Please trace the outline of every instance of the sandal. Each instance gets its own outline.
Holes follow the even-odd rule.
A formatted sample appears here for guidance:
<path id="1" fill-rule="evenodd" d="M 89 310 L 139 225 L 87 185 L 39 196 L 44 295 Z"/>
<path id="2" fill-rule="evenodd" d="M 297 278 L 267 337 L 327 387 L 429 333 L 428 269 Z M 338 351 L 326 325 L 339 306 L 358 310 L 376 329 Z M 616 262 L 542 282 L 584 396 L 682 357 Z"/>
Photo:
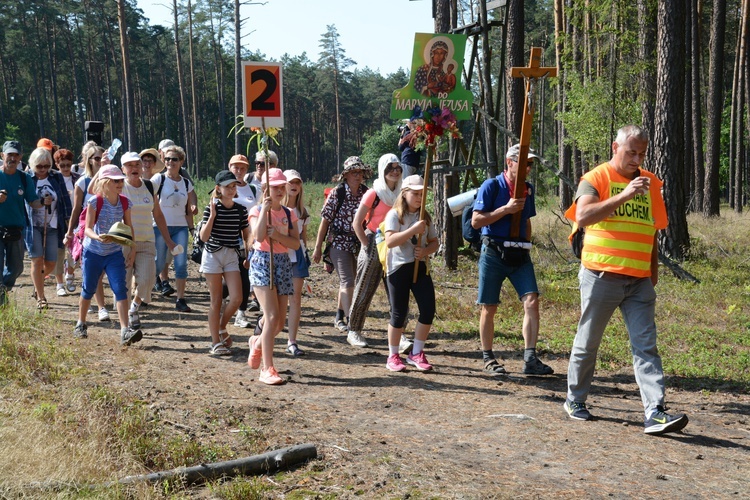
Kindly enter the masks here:
<path id="1" fill-rule="evenodd" d="M 228 348 L 232 348 L 233 340 L 226 330 L 220 330 L 219 333 L 219 337 L 220 343 L 221 343 Z"/>
<path id="2" fill-rule="evenodd" d="M 39 298 L 41 299 L 37 299 L 37 309 L 40 311 L 48 309 L 48 303 L 46 299 L 47 298 Z"/>
<path id="3" fill-rule="evenodd" d="M 286 350 L 287 352 L 296 357 L 302 356 L 305 354 L 303 350 L 300 349 L 296 343 L 291 343 L 293 344 L 289 344 Z"/>
<path id="4" fill-rule="evenodd" d="M 209 351 L 209 354 L 213 356 L 224 356 L 231 355 L 231 351 L 222 343 L 218 343 L 213 345 Z"/>
<path id="5" fill-rule="evenodd" d="M 494 375 L 501 375 L 507 373 L 503 365 L 499 364 L 496 359 L 492 359 L 485 361 L 483 370 Z"/>
<path id="6" fill-rule="evenodd" d="M 255 335 L 250 337 L 248 341 L 250 349 L 250 352 L 248 360 L 248 365 L 253 369 L 257 369 L 260 367 L 262 359 L 262 353 L 261 346 L 259 345 L 261 338 Z"/>

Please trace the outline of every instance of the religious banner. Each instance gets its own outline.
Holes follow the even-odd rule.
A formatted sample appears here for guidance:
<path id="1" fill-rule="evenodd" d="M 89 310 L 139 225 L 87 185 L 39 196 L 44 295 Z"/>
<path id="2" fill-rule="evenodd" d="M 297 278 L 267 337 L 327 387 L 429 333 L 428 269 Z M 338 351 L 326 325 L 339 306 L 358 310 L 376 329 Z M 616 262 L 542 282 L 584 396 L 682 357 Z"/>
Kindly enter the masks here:
<path id="1" fill-rule="evenodd" d="M 390 115 L 392 119 L 410 119 L 416 107 L 421 110 L 434 109 L 448 109 L 459 120 L 472 119 L 472 93 L 464 88 L 461 81 L 467 36 L 463 35 L 416 33 L 411 68 L 411 79 L 407 86 L 394 91 Z"/>

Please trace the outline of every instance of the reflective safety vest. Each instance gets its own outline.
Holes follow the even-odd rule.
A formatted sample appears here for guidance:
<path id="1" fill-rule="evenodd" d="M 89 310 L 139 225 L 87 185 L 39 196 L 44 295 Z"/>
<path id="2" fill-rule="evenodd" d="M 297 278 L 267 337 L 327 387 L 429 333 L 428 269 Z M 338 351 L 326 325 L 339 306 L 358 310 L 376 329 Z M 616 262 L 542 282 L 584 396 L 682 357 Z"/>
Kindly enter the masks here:
<path id="1" fill-rule="evenodd" d="M 666 228 L 668 223 L 665 204 L 661 192 L 663 182 L 650 172 L 641 169 L 640 175 L 650 177 L 650 188 L 647 194 L 637 196 L 620 206 L 610 215 L 602 221 L 586 227 L 581 256 L 582 265 L 590 270 L 611 272 L 634 277 L 650 277 L 654 235 L 657 230 Z M 631 181 L 622 176 L 608 163 L 604 163 L 582 176 L 599 192 L 599 201 L 603 201 L 622 192 Z M 575 221 L 576 211 L 576 202 L 564 214 L 569 219 Z M 574 231 L 578 229 L 575 223 Z"/>

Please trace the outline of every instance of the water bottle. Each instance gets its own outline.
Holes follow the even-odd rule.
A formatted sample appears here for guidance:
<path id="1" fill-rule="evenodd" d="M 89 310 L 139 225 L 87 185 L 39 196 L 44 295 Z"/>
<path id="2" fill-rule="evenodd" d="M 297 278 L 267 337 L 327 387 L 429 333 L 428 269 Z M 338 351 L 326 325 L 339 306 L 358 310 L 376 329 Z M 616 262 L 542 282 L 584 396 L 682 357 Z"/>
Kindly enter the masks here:
<path id="1" fill-rule="evenodd" d="M 118 138 L 114 138 L 111 145 L 107 151 L 108 156 L 111 162 L 114 158 L 116 154 L 122 143 Z"/>

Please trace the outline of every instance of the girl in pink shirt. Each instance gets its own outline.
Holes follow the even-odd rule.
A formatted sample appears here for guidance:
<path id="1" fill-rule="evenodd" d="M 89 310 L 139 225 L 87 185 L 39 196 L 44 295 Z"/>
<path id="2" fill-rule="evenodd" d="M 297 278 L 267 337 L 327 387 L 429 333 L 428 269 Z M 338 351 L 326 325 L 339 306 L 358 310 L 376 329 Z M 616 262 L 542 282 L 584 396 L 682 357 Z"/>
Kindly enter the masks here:
<path id="1" fill-rule="evenodd" d="M 297 250 L 300 245 L 295 213 L 282 205 L 286 192 L 287 179 L 279 168 L 271 168 L 263 179 L 263 203 L 253 208 L 250 212 L 249 219 L 251 230 L 255 240 L 253 254 L 250 261 L 250 282 L 264 312 L 263 326 L 259 334 L 253 335 L 249 340 L 250 352 L 248 363 L 252 369 L 261 368 L 259 381 L 271 385 L 277 385 L 284 382 L 273 365 L 273 353 L 274 339 L 284 326 L 289 295 L 293 294 L 292 266 L 288 254 L 288 249 Z M 273 259 L 273 288 L 271 288 L 271 259 Z"/>

